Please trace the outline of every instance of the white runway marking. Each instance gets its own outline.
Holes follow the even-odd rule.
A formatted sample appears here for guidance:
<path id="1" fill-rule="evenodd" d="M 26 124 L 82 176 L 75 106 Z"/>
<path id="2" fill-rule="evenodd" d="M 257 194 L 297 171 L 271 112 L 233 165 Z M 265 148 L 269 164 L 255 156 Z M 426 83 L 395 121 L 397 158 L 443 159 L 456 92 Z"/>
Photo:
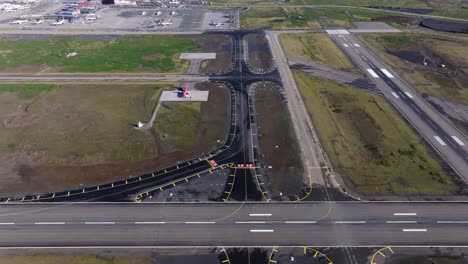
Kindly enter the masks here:
<path id="1" fill-rule="evenodd" d="M 468 224 L 468 221 L 437 221 L 438 224 Z"/>
<path id="2" fill-rule="evenodd" d="M 428 230 L 426 229 L 403 229 L 403 232 L 425 232 Z"/>
<path id="3" fill-rule="evenodd" d="M 11 222 L 8 222 L 4 223 L 0 223 L 0 225 L 12 225 L 16 224 Z"/>
<path id="4" fill-rule="evenodd" d="M 364 224 L 367 222 L 365 221 L 336 221 L 333 223 L 338 224 Z"/>
<path id="5" fill-rule="evenodd" d="M 395 98 L 399 98 L 399 96 L 394 92 L 392 92 L 392 94 Z"/>
<path id="6" fill-rule="evenodd" d="M 248 215 L 252 217 L 253 216 L 272 216 L 272 214 L 268 213 L 253 213 Z"/>
<path id="7" fill-rule="evenodd" d="M 90 225 L 111 225 L 116 223 L 114 222 L 85 222 L 85 224 Z"/>
<path id="8" fill-rule="evenodd" d="M 417 221 L 386 221 L 386 223 L 391 224 L 408 224 L 417 223 Z"/>
<path id="9" fill-rule="evenodd" d="M 433 137 L 443 146 L 447 145 L 446 144 L 440 137 L 436 136 Z"/>
<path id="10" fill-rule="evenodd" d="M 392 215 L 397 216 L 415 216 L 418 214 L 416 213 L 395 213 Z"/>
<path id="11" fill-rule="evenodd" d="M 353 45 L 356 47 L 360 47 L 360 45 L 356 43 Z"/>
<path id="12" fill-rule="evenodd" d="M 409 92 L 405 92 L 405 93 L 408 97 L 412 99 L 413 98 L 414 98 Z"/>
<path id="13" fill-rule="evenodd" d="M 455 136 L 452 136 L 452 137 L 459 145 L 463 146 L 464 144 L 462 141 Z"/>
<path id="14" fill-rule="evenodd" d="M 314 224 L 317 222 L 315 221 L 285 221 L 286 224 Z"/>
<path id="15" fill-rule="evenodd" d="M 347 44 L 343 44 L 344 47 L 348 48 L 350 46 Z"/>
<path id="16" fill-rule="evenodd" d="M 394 78 L 394 76 L 386 69 L 381 69 L 381 70 L 386 76 L 390 78 Z"/>
<path id="17" fill-rule="evenodd" d="M 376 78 L 380 77 L 371 69 L 367 69 L 367 70 L 371 75 L 372 77 Z"/>
<path id="18" fill-rule="evenodd" d="M 214 224 L 217 222 L 212 222 L 208 221 L 204 222 L 203 221 L 199 222 L 185 222 L 185 224 Z"/>
<path id="19" fill-rule="evenodd" d="M 274 230 L 272 229 L 253 229 L 249 231 L 254 233 L 255 232 L 263 233 L 266 232 L 274 232 Z"/>
<path id="20" fill-rule="evenodd" d="M 263 221 L 241 221 L 237 222 L 234 223 L 238 224 L 264 224 L 267 222 Z"/>
<path id="21" fill-rule="evenodd" d="M 164 224 L 167 222 L 135 222 L 135 224 Z"/>
<path id="22" fill-rule="evenodd" d="M 63 225 L 66 223 L 64 222 L 36 222 L 33 224 L 38 225 Z"/>

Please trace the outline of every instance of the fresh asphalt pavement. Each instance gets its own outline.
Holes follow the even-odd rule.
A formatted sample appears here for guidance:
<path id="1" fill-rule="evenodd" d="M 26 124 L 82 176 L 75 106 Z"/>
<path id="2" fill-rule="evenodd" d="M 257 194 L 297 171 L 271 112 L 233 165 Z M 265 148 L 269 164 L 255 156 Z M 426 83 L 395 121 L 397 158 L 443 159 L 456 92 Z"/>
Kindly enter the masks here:
<path id="1" fill-rule="evenodd" d="M 131 246 L 139 247 L 164 246 L 292 246 L 314 245 L 318 247 L 333 246 L 462 246 L 468 244 L 468 206 L 466 202 L 422 202 L 418 203 L 398 202 L 324 202 L 319 203 L 250 203 L 164 204 L 92 203 L 24 205 L 10 204 L 0 206 L 0 247 L 44 247 L 48 246 L 67 247 L 94 247 Z"/>
<path id="2" fill-rule="evenodd" d="M 444 118 L 434 109 L 420 96 L 399 76 L 351 34 L 332 34 L 330 35 L 335 42 L 352 60 L 380 89 L 384 95 L 395 107 L 400 112 L 440 155 L 462 178 L 468 184 L 468 160 L 467 149 L 468 141 L 465 135 L 458 130 L 448 121 Z"/>

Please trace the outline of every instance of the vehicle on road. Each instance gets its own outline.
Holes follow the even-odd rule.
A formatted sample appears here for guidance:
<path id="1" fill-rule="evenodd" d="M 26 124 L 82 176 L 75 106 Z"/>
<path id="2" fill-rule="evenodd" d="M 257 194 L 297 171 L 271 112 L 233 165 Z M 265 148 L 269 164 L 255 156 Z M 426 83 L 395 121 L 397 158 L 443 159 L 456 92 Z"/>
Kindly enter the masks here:
<path id="1" fill-rule="evenodd" d="M 62 19 L 57 20 L 50 24 L 50 25 L 55 26 L 63 25 L 65 23 L 65 19 L 62 18 Z"/>

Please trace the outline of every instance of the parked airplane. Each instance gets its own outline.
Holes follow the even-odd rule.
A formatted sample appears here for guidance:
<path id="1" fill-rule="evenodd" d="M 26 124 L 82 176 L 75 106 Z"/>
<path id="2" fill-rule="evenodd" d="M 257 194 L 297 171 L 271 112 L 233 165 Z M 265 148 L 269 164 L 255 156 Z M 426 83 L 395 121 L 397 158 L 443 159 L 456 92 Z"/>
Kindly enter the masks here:
<path id="1" fill-rule="evenodd" d="M 226 23 L 225 21 L 217 22 L 216 22 L 212 20 L 209 25 L 215 26 L 216 27 L 221 26 L 226 24 Z"/>
<path id="2" fill-rule="evenodd" d="M 10 21 L 9 20 L 9 24 L 21 24 L 29 22 L 27 21 L 29 20 L 18 18 Z"/>
<path id="3" fill-rule="evenodd" d="M 174 11 L 173 11 L 169 14 L 172 16 L 176 15 L 178 13 Z"/>
<path id="4" fill-rule="evenodd" d="M 159 11 L 154 15 L 159 16 L 163 13 L 160 11 Z"/>
<path id="5" fill-rule="evenodd" d="M 57 26 L 62 25 L 65 23 L 65 19 L 62 18 L 62 19 L 56 21 L 50 24 L 53 26 Z"/>
<path id="6" fill-rule="evenodd" d="M 185 98 L 191 98 L 190 94 L 189 96 L 188 86 L 189 85 L 185 84 L 183 89 L 182 96 L 180 97 Z"/>

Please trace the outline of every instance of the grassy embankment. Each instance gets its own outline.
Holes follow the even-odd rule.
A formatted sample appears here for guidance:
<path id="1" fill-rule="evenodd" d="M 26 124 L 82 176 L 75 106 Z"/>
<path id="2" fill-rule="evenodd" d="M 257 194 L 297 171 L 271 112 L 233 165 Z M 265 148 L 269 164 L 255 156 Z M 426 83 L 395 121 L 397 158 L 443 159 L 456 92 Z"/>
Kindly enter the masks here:
<path id="1" fill-rule="evenodd" d="M 451 179 L 443 170 L 428 148 L 421 144 L 421 139 L 416 134 L 382 97 L 366 93 L 356 89 L 310 77 L 302 73 L 295 72 L 295 77 L 318 132 L 321 141 L 335 169 L 343 178 L 347 186 L 361 193 L 368 195 L 447 195 L 456 192 L 457 188 Z"/>
<path id="2" fill-rule="evenodd" d="M 421 93 L 425 93 L 443 99 L 450 100 L 468 105 L 468 42 L 466 41 L 448 39 L 435 36 L 421 35 L 416 36 L 407 34 L 378 34 L 364 35 L 359 35 L 359 37 L 366 45 L 372 49 L 387 63 Z M 421 61 L 413 62 L 399 58 L 387 52 L 389 51 L 405 51 L 419 53 L 421 57 Z M 422 65 L 422 59 L 425 55 L 432 61 L 438 62 L 434 67 L 430 67 Z M 447 69 L 443 69 L 439 67 L 439 63 L 447 64 Z"/>
<path id="3" fill-rule="evenodd" d="M 114 256 L 82 255 L 70 255 L 48 254 L 25 254 L 23 255 L 0 255 L 0 263 L 5 264 L 32 264 L 30 263 L 39 264 L 61 264 L 65 263 L 70 264 L 149 264 L 153 263 L 153 262 L 151 257 L 125 256 Z"/>
<path id="4" fill-rule="evenodd" d="M 262 155 L 261 159 L 264 165 L 270 166 L 274 169 L 266 169 L 264 175 L 272 191 L 272 195 L 279 197 L 280 192 L 294 200 L 295 196 L 299 194 L 304 185 L 304 173 L 299 155 L 299 148 L 288 112 L 286 105 L 283 103 L 281 97 L 275 89 L 262 87 L 264 88 L 257 88 L 255 99 L 256 110 L 258 118 L 258 123 L 259 129 L 258 133 L 259 143 Z"/>
<path id="5" fill-rule="evenodd" d="M 5 39 L 0 40 L 0 71 L 12 73 L 31 73 L 44 71 L 46 73 L 55 72 L 72 73 L 87 72 L 91 73 L 106 72 L 184 72 L 188 66 L 188 61 L 179 60 L 178 56 L 182 52 L 192 52 L 197 50 L 194 40 L 180 36 L 155 35 L 153 36 L 130 36 L 109 40 L 95 40 L 87 38 L 57 36 L 39 40 Z M 70 52 L 77 52 L 78 56 L 66 58 L 66 54 Z"/>
<path id="6" fill-rule="evenodd" d="M 358 73 L 358 71 L 349 59 L 334 43 L 328 35 L 320 34 L 283 34 L 279 36 L 281 44 L 288 58 L 296 59 L 304 61 L 309 61 L 346 71 Z"/>

